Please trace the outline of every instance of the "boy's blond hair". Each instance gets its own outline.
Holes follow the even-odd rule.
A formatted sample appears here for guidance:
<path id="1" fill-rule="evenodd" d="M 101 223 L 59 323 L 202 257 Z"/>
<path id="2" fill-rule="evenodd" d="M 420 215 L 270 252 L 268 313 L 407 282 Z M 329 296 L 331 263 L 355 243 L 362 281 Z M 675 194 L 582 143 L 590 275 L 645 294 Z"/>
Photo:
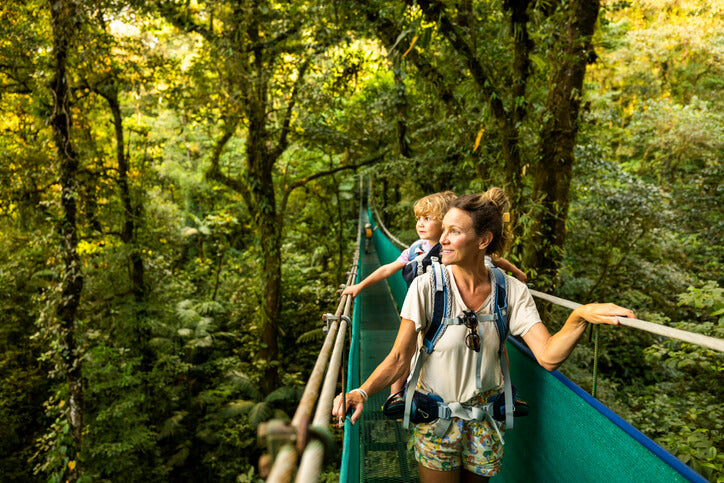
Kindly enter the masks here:
<path id="1" fill-rule="evenodd" d="M 453 191 L 444 191 L 425 196 L 417 201 L 414 205 L 415 217 L 428 216 L 441 222 L 448 209 L 449 203 L 457 197 Z"/>

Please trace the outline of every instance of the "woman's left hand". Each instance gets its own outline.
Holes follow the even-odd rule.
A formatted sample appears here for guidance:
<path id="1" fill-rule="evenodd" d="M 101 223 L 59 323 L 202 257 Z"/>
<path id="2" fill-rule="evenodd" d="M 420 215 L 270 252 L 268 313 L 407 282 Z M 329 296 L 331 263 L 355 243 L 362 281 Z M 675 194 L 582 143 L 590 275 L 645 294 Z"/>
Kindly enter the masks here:
<path id="1" fill-rule="evenodd" d="M 629 309 L 610 303 L 591 303 L 576 308 L 577 315 L 590 323 L 599 324 L 619 325 L 618 317 L 624 317 L 635 318 L 634 312 Z"/>

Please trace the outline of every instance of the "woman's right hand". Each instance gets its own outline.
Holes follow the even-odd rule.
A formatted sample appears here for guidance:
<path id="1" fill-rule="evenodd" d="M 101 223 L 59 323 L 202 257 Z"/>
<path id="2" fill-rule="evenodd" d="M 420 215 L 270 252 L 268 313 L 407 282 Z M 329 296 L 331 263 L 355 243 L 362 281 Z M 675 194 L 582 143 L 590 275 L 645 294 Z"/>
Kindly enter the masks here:
<path id="1" fill-rule="evenodd" d="M 364 405 L 364 399 L 360 393 L 356 391 L 351 392 L 347 392 L 344 399 L 342 393 L 338 394 L 335 398 L 333 404 L 333 409 L 332 414 L 338 418 L 338 427 L 342 427 L 347 413 L 350 409 L 354 409 L 349 421 L 353 424 L 360 418 Z M 343 399 L 346 400 L 346 407 L 343 409 Z"/>

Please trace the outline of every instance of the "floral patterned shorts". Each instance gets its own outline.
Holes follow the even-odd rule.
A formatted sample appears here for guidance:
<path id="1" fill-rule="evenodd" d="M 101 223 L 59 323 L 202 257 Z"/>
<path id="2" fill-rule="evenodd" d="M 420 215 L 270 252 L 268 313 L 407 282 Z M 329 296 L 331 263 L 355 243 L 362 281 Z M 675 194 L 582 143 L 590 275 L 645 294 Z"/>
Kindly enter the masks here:
<path id="1" fill-rule="evenodd" d="M 503 453 L 503 445 L 495 430 L 488 421 L 467 421 L 452 417 L 452 422 L 445 436 L 441 438 L 435 435 L 435 428 L 440 421 L 416 424 L 409 444 L 410 448 L 414 450 L 415 458 L 422 466 L 439 471 L 452 471 L 461 467 L 476 474 L 488 477 L 496 475 L 501 469 Z M 474 404 L 485 401 L 490 394 L 476 396 L 470 402 Z M 504 434 L 504 423 L 499 423 L 501 434 Z"/>

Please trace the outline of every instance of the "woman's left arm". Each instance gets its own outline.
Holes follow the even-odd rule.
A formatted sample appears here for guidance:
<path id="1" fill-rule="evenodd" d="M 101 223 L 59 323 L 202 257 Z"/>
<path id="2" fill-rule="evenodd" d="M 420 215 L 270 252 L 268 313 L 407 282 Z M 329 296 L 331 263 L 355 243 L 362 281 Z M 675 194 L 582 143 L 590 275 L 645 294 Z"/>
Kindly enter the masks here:
<path id="1" fill-rule="evenodd" d="M 636 317 L 631 310 L 610 303 L 602 304 L 593 303 L 581 306 L 573 310 L 563 327 L 556 333 L 551 335 L 542 323 L 536 324 L 522 337 L 535 356 L 539 364 L 547 370 L 552 371 L 558 368 L 569 356 L 589 323 L 600 324 L 618 325 L 617 316 L 630 317 Z"/>

